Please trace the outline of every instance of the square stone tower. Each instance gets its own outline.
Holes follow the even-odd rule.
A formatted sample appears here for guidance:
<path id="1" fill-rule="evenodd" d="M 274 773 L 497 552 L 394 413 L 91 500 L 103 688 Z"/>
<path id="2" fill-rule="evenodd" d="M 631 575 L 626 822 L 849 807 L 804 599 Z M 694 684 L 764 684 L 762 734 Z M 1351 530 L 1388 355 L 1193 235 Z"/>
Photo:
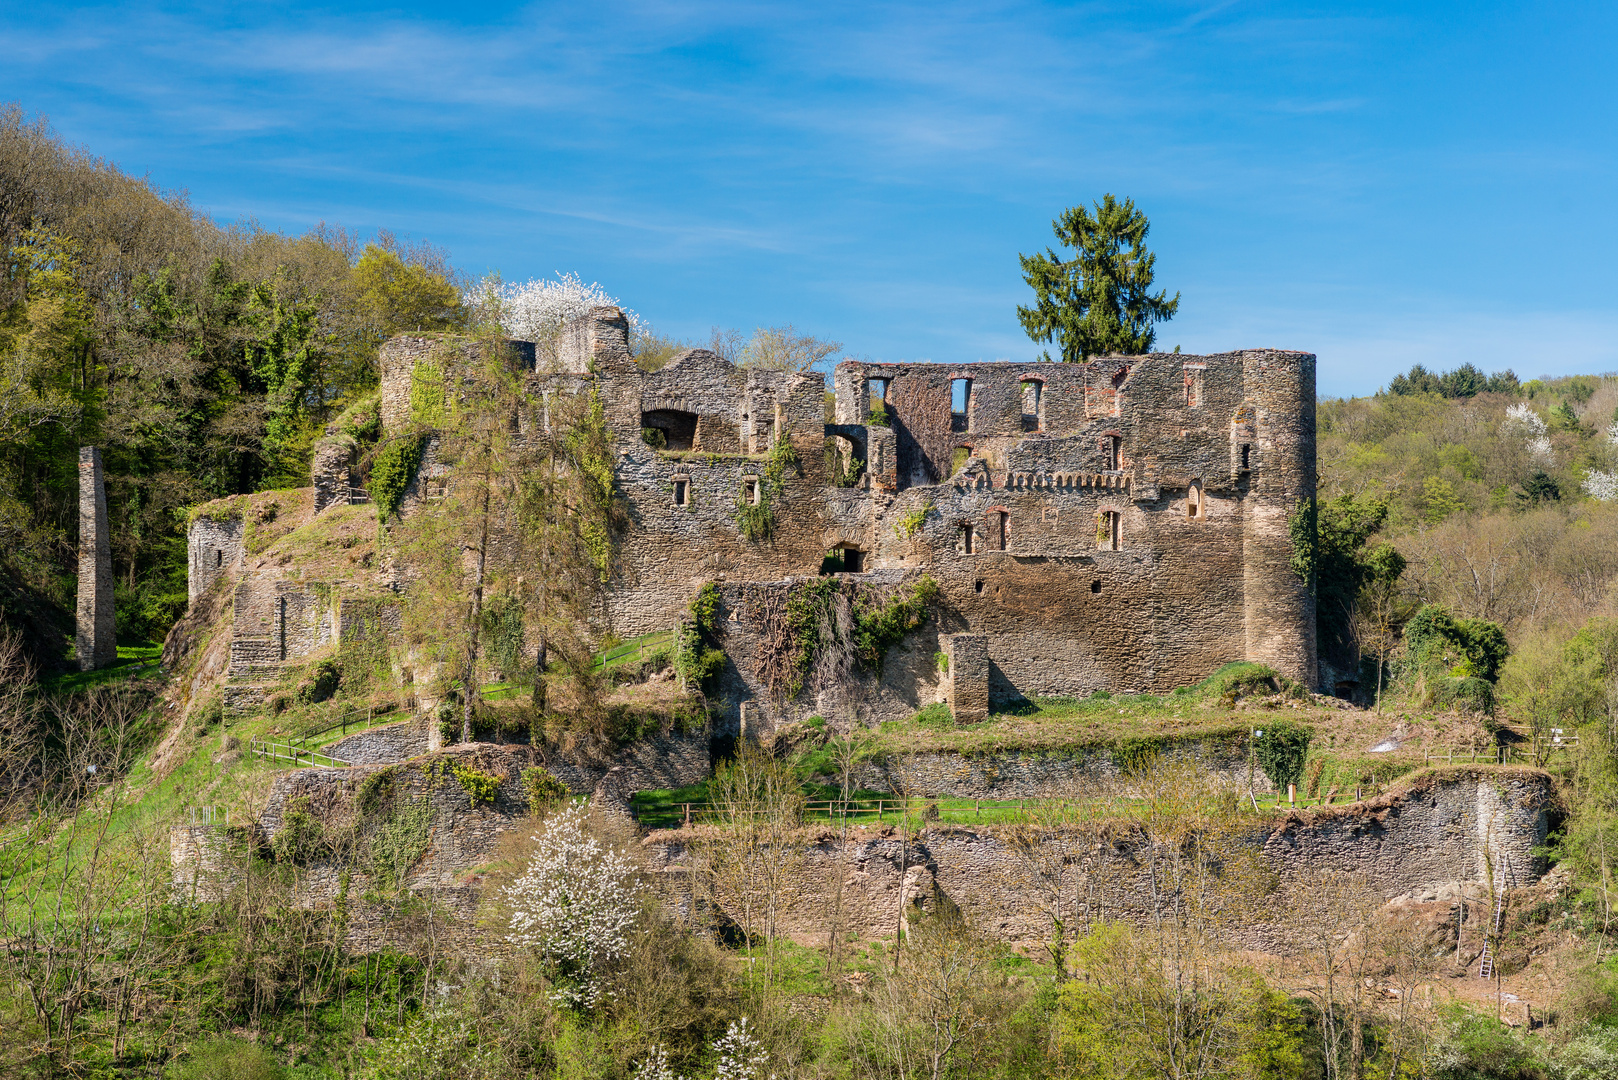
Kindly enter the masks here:
<path id="1" fill-rule="evenodd" d="M 89 670 L 107 666 L 116 659 L 116 650 L 109 524 L 102 463 L 97 447 L 81 447 L 79 459 L 80 515 L 76 648 L 80 669 Z"/>

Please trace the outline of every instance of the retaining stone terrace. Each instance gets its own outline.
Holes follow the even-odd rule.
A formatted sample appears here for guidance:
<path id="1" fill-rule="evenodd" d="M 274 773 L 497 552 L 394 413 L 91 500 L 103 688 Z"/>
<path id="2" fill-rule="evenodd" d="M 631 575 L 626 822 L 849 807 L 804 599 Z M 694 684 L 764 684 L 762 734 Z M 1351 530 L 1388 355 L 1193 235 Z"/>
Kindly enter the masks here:
<path id="1" fill-rule="evenodd" d="M 976 754 L 926 752 L 859 764 L 853 771 L 853 788 L 896 793 L 901 786 L 916 797 L 978 798 L 989 799 L 1059 796 L 1083 790 L 1086 782 L 1117 777 L 1123 772 L 1113 752 L 1103 748 L 1075 751 L 1004 751 Z M 1161 751 L 1168 758 L 1192 758 L 1200 768 L 1219 780 L 1245 788 L 1249 778 L 1249 760 L 1242 742 L 1197 739 L 1176 741 Z M 840 783 L 840 777 L 832 776 L 829 782 Z"/>
<path id="2" fill-rule="evenodd" d="M 1550 777 L 1532 770 L 1456 769 L 1421 777 L 1411 788 L 1370 801 L 1316 813 L 1296 812 L 1253 832 L 1247 839 L 1283 885 L 1324 869 L 1360 873 L 1385 899 L 1453 882 L 1487 882 L 1490 862 L 1514 884 L 1526 884 L 1538 875 L 1531 847 L 1543 843 L 1551 791 Z M 1013 850 L 1010 827 L 934 826 L 918 832 L 902 851 L 896 829 L 855 828 L 846 844 L 822 829 L 803 840 L 802 861 L 789 873 L 781 926 L 787 934 L 803 944 L 825 943 L 839 877 L 844 884 L 840 931 L 870 940 L 891 934 L 904 905 L 928 906 L 940 896 L 955 904 L 983 931 L 1020 946 L 1036 946 L 1050 929 L 1027 863 Z M 1074 839 L 1051 831 L 1044 843 L 1076 851 L 1090 871 L 1074 887 L 1089 898 L 1088 918 L 1142 921 L 1149 917 L 1151 886 L 1139 842 L 1124 832 L 1099 845 L 1089 831 Z M 693 871 L 701 829 L 656 832 L 642 844 L 662 890 L 676 904 L 693 886 Z M 1275 949 L 1282 928 L 1260 921 L 1227 932 L 1242 947 Z M 722 910 L 736 901 L 722 893 L 715 898 Z"/>

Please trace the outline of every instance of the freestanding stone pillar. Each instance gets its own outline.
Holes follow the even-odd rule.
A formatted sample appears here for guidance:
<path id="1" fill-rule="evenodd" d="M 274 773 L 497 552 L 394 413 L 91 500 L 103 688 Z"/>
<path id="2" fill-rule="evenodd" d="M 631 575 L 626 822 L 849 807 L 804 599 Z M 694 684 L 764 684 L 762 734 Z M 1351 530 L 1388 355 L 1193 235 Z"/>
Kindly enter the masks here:
<path id="1" fill-rule="evenodd" d="M 79 501 L 80 513 L 76 648 L 80 670 L 89 670 L 110 665 L 116 658 L 116 651 L 109 525 L 101 458 L 97 447 L 81 447 L 79 458 Z"/>

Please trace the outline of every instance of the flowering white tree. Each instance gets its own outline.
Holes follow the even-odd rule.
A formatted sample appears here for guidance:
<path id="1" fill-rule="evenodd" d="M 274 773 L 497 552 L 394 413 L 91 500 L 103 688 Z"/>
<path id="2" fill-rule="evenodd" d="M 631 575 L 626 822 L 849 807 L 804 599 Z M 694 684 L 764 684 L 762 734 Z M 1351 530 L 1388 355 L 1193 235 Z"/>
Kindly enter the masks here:
<path id="1" fill-rule="evenodd" d="M 717 1059 L 714 1080 L 765 1080 L 766 1053 L 761 1042 L 749 1028 L 747 1019 L 744 1015 L 741 1019 L 730 1024 L 725 1035 L 713 1044 L 713 1050 Z"/>
<path id="2" fill-rule="evenodd" d="M 1525 439 L 1527 448 L 1535 458 L 1547 461 L 1552 458 L 1552 448 L 1548 435 L 1548 425 L 1527 403 L 1519 403 L 1508 408 L 1506 412 L 1506 428 L 1511 432 Z"/>
<path id="3" fill-rule="evenodd" d="M 654 1044 L 649 1055 L 636 1069 L 633 1075 L 636 1080 L 683 1080 L 669 1067 L 666 1049 L 660 1044 Z"/>
<path id="4" fill-rule="evenodd" d="M 608 992 L 600 976 L 601 964 L 624 956 L 628 948 L 628 932 L 639 909 L 643 890 L 635 864 L 623 853 L 607 845 L 587 830 L 587 809 L 575 804 L 547 821 L 525 873 L 503 891 L 511 908 L 509 940 L 537 948 L 552 980 L 552 999 L 559 1003 L 588 1009 L 599 1003 Z"/>
<path id="5" fill-rule="evenodd" d="M 505 332 L 514 339 L 542 343 L 553 341 L 567 321 L 600 306 L 622 306 L 597 283 L 585 283 L 575 274 L 568 272 L 553 280 L 537 279 L 516 283 L 502 283 L 488 279 L 465 296 L 465 302 L 494 314 Z M 633 337 L 643 330 L 639 316 L 631 310 L 623 308 Z"/>
<path id="6" fill-rule="evenodd" d="M 1582 483 L 1583 489 L 1587 495 L 1600 501 L 1611 501 L 1618 500 L 1618 473 L 1595 470 L 1591 470 Z"/>

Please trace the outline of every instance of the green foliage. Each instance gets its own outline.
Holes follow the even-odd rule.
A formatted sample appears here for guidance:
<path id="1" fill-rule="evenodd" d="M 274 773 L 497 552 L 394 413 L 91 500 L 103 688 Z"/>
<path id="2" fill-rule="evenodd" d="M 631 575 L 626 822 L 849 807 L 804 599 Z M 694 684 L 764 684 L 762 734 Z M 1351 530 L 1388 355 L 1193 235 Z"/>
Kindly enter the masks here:
<path id="1" fill-rule="evenodd" d="M 843 488 L 850 488 L 856 486 L 864 474 L 866 464 L 864 460 L 857 457 L 850 457 L 845 463 L 840 456 L 835 456 L 834 467 L 831 472 L 831 482 L 832 486 Z"/>
<path id="2" fill-rule="evenodd" d="M 891 427 L 892 421 L 886 404 L 879 404 L 871 407 L 867 420 L 867 426 Z"/>
<path id="3" fill-rule="evenodd" d="M 380 437 L 382 430 L 380 411 L 380 397 L 376 394 L 368 394 L 351 404 L 334 423 L 341 433 L 361 444 L 371 443 Z"/>
<path id="4" fill-rule="evenodd" d="M 1096 355 L 1135 355 L 1151 351 L 1155 338 L 1154 323 L 1170 320 L 1178 310 L 1179 294 L 1170 300 L 1164 290 L 1152 295 L 1155 256 L 1144 247 L 1150 223 L 1128 198 L 1120 202 L 1108 193 L 1095 207 L 1094 216 L 1082 205 L 1065 211 L 1052 225 L 1059 242 L 1076 253 L 1066 261 L 1053 252 L 1019 257 L 1026 282 L 1034 289 L 1036 300 L 1033 308 L 1018 307 L 1018 317 L 1027 335 L 1036 342 L 1050 342 L 1055 336 L 1064 362 L 1083 362 Z"/>
<path id="5" fill-rule="evenodd" d="M 1561 486 L 1558 481 L 1543 470 L 1535 470 L 1522 482 L 1522 490 L 1515 495 L 1519 503 L 1525 506 L 1536 506 L 1558 501 L 1562 498 Z"/>
<path id="6" fill-rule="evenodd" d="M 1253 738 L 1254 753 L 1257 763 L 1278 791 L 1285 791 L 1289 785 L 1296 784 L 1302 774 L 1312 736 L 1311 729 L 1288 720 L 1278 719 L 1262 723 L 1262 735 Z"/>
<path id="7" fill-rule="evenodd" d="M 1414 365 L 1407 374 L 1396 375 L 1389 385 L 1388 392 L 1395 395 L 1433 394 L 1444 398 L 1463 399 L 1482 393 L 1517 394 L 1519 387 L 1518 377 L 1509 369 L 1486 376 L 1483 372 L 1470 363 L 1464 363 L 1458 368 L 1442 374 L 1430 372 L 1421 364 Z"/>
<path id="8" fill-rule="evenodd" d="M 429 359 L 418 360 L 412 369 L 409 396 L 409 415 L 411 424 L 422 429 L 442 429 L 449 419 L 445 395 L 445 372 L 439 363 Z"/>
<path id="9" fill-rule="evenodd" d="M 381 339 L 404 330 L 445 330 L 464 325 L 466 317 L 459 289 L 441 272 L 427 266 L 405 261 L 398 252 L 373 243 L 366 246 L 353 271 L 356 298 L 374 321 L 375 331 Z"/>
<path id="10" fill-rule="evenodd" d="M 500 781 L 498 777 L 483 771 L 470 764 L 457 761 L 451 767 L 454 776 L 469 797 L 472 807 L 476 808 L 480 803 L 492 805 L 497 797 Z"/>
<path id="11" fill-rule="evenodd" d="M 271 843 L 271 851 L 278 862 L 304 863 L 331 850 L 323 824 L 310 811 L 310 800 L 307 796 L 289 800 L 282 819 L 282 826 Z"/>
<path id="12" fill-rule="evenodd" d="M 657 450 L 667 449 L 667 437 L 663 429 L 652 427 L 641 427 L 641 439 L 647 446 Z"/>
<path id="13" fill-rule="evenodd" d="M 907 590 L 884 601 L 875 601 L 870 593 L 863 593 L 855 604 L 852 636 L 855 656 L 867 670 L 880 670 L 887 651 L 907 634 L 922 625 L 939 595 L 939 586 L 930 576 L 924 576 Z"/>
<path id="14" fill-rule="evenodd" d="M 895 535 L 902 539 L 911 539 L 920 532 L 928 515 L 934 508 L 933 500 L 927 499 L 917 508 L 896 517 L 894 528 Z"/>
<path id="15" fill-rule="evenodd" d="M 433 808 L 428 797 L 400 800 L 403 791 L 390 792 L 388 811 L 371 831 L 362 849 L 373 886 L 383 892 L 401 889 L 409 871 L 427 850 Z"/>
<path id="16" fill-rule="evenodd" d="M 312 704 L 326 701 L 336 693 L 342 677 L 342 665 L 336 660 L 328 658 L 318 662 L 299 685 L 296 692 L 300 704 Z"/>
<path id="17" fill-rule="evenodd" d="M 718 629 L 718 615 L 721 598 L 717 585 L 712 582 L 706 582 L 700 588 L 688 608 L 691 624 L 703 634 L 715 634 Z"/>
<path id="18" fill-rule="evenodd" d="M 543 766 L 533 766 L 522 770 L 521 778 L 527 798 L 530 813 L 537 816 L 567 797 L 569 793 L 565 785 Z"/>
<path id="19" fill-rule="evenodd" d="M 530 681 L 533 675 L 533 665 L 526 651 L 525 616 L 523 604 L 519 598 L 507 595 L 497 595 L 486 601 L 483 611 L 483 642 L 486 655 L 504 681 Z"/>
<path id="20" fill-rule="evenodd" d="M 759 542 L 773 538 L 775 527 L 775 500 L 784 491 L 786 470 L 790 468 L 801 474 L 801 462 L 791 443 L 783 437 L 772 449 L 757 482 L 757 502 L 750 501 L 744 484 L 738 491 L 735 513 L 735 520 L 742 535 L 751 542 Z"/>
<path id="21" fill-rule="evenodd" d="M 416 475 L 427 440 L 419 436 L 406 436 L 390 440 L 379 449 L 373 460 L 368 483 L 371 496 L 378 509 L 379 519 L 385 519 L 397 513 L 407 488 Z"/>
<path id="22" fill-rule="evenodd" d="M 270 1050 L 258 1044 L 224 1036 L 214 1036 L 193 1043 L 182 1060 L 166 1070 L 165 1075 L 173 1080 L 280 1080 L 287 1075 Z"/>
<path id="23" fill-rule="evenodd" d="M 1455 619 L 1441 605 L 1424 605 L 1404 626 L 1404 639 L 1407 651 L 1415 667 L 1434 675 L 1445 673 L 1460 679 L 1479 679 L 1494 683 L 1510 652 L 1504 629 L 1497 623 L 1485 620 Z"/>

